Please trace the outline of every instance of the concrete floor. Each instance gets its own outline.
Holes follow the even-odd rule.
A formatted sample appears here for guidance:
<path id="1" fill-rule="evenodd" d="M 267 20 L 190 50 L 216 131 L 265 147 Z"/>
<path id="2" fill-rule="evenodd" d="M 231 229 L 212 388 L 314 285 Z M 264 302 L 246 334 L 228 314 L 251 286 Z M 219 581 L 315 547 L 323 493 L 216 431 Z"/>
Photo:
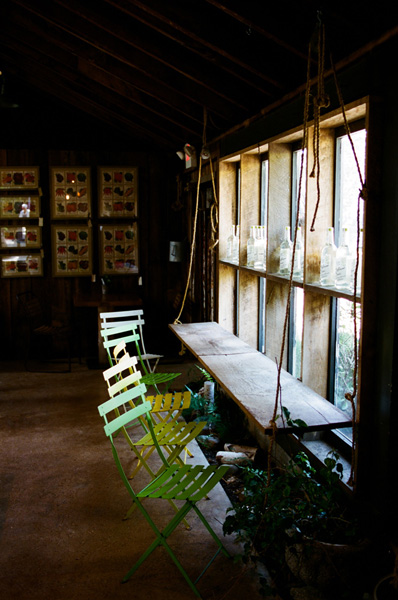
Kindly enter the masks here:
<path id="1" fill-rule="evenodd" d="M 153 539 L 152 531 L 143 517 L 136 511 L 127 522 L 121 518 L 130 505 L 130 498 L 118 475 L 97 409 L 98 405 L 108 398 L 101 370 L 89 369 L 84 365 L 73 364 L 71 373 L 61 374 L 24 373 L 21 364 L 3 363 L 0 367 L 0 545 L 0 592 L 2 598 L 20 600 L 124 600 L 188 600 L 195 597 L 163 548 L 158 548 L 127 584 L 120 584 L 121 579 Z M 232 559 L 219 555 L 197 586 L 205 600 L 260 599 L 258 574 Z M 193 528 L 188 532 L 180 525 L 169 540 L 190 575 L 195 579 L 215 551 L 214 542 L 192 512 L 188 518 Z M 232 538 L 222 536 L 222 524 L 230 501 L 219 484 L 199 506 L 234 556 L 241 551 Z M 153 516 L 158 524 L 168 523 L 173 511 L 166 502 L 153 507 Z M 206 460 L 196 442 L 193 446 L 194 461 L 205 464 Z M 143 473 L 137 477 L 137 487 L 145 482 L 147 478 Z M 185 377 L 191 377 L 192 370 L 185 365 L 183 369 Z M 178 371 L 177 365 L 161 369 Z"/>

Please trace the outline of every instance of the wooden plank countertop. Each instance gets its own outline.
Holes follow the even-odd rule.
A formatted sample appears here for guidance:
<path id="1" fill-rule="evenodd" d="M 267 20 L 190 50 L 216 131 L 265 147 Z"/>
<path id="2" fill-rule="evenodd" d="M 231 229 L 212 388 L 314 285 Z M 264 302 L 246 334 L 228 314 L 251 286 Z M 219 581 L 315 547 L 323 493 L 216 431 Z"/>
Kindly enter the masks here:
<path id="1" fill-rule="evenodd" d="M 274 409 L 277 381 L 277 366 L 273 361 L 247 344 L 215 322 L 174 324 L 168 326 L 219 384 L 222 388 L 240 407 L 246 415 L 268 434 L 273 431 L 270 422 Z M 281 404 L 290 411 L 291 419 L 302 419 L 307 425 L 306 431 L 317 431 L 351 426 L 351 419 L 339 409 L 284 370 L 281 370 Z M 279 418 L 277 420 L 278 432 L 290 433 L 294 430 Z M 280 405 L 276 414 L 282 414 Z"/>

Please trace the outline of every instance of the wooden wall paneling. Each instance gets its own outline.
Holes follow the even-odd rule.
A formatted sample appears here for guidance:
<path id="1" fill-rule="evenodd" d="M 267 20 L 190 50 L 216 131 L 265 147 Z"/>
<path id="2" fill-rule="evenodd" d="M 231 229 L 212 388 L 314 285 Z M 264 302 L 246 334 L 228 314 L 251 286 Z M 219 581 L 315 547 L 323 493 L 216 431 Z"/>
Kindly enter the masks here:
<path id="1" fill-rule="evenodd" d="M 320 168 L 320 198 L 313 232 L 311 226 L 315 212 L 317 201 L 317 181 L 315 177 L 309 177 L 307 185 L 306 216 L 306 270 L 306 283 L 319 284 L 320 268 L 320 258 L 322 249 L 326 241 L 327 228 L 333 226 L 334 222 L 333 214 L 334 170 L 335 138 L 333 129 L 320 129 L 320 153 L 321 157 Z M 312 129 L 309 133 L 309 143 L 307 160 L 308 164 L 308 170 L 310 174 L 313 167 L 313 134 Z"/>
<path id="2" fill-rule="evenodd" d="M 331 298 L 325 295 L 310 292 L 306 290 L 304 305 L 304 325 L 303 340 L 302 363 L 302 379 L 303 383 L 325 398 L 327 398 L 327 378 L 329 355 L 329 332 L 330 326 L 329 322 Z"/>
<path id="3" fill-rule="evenodd" d="M 279 248 L 283 237 L 285 226 L 290 225 L 291 215 L 291 171 L 292 149 L 290 144 L 273 142 L 269 146 L 269 183 L 267 236 L 268 240 L 267 253 L 267 272 L 274 273 L 279 272 Z M 268 279 L 266 289 L 266 335 L 265 352 L 272 360 L 279 359 L 281 350 L 283 331 L 283 326 L 285 318 L 288 294 L 288 283 L 273 282 Z M 287 349 L 283 357 L 282 367 L 287 369 Z"/>
<path id="4" fill-rule="evenodd" d="M 279 365 L 283 335 L 283 329 L 285 317 L 288 294 L 288 284 L 267 280 L 266 291 L 266 325 L 265 354 L 272 360 L 277 360 Z M 287 371 L 287 356 L 288 338 L 286 334 L 285 347 L 282 363 L 282 367 Z"/>
<path id="5" fill-rule="evenodd" d="M 317 183 L 316 178 L 308 178 L 306 210 L 306 266 L 305 271 L 306 283 L 319 284 L 320 266 L 320 257 L 323 245 L 325 244 L 327 228 L 333 225 L 334 162 L 335 142 L 333 129 L 320 129 L 320 151 L 322 159 L 320 165 L 320 199 L 315 224 L 315 231 L 310 231 L 317 202 Z M 330 297 L 306 291 L 304 306 L 303 346 L 302 363 L 302 382 L 324 397 L 327 397 L 327 380 L 329 353 Z M 313 165 L 313 153 L 312 148 L 313 138 L 312 130 L 309 135 L 308 170 L 310 173 Z"/>
<path id="6" fill-rule="evenodd" d="M 241 154 L 240 197 L 240 264 L 244 266 L 247 262 L 247 254 L 246 247 L 250 232 L 250 226 L 259 224 L 260 192 L 260 182 L 261 164 L 258 154 Z M 258 312 L 259 292 L 258 277 L 245 271 L 240 271 L 239 286 L 239 303 L 238 334 L 240 338 L 257 349 L 258 343 Z"/>
<path id="7" fill-rule="evenodd" d="M 250 226 L 259 224 L 260 212 L 260 184 L 261 166 L 259 154 L 241 154 L 240 180 L 241 184 L 240 193 L 240 264 L 246 265 L 247 261 L 246 246 L 250 231 Z"/>
<path id="8" fill-rule="evenodd" d="M 219 270 L 218 274 L 219 284 L 219 295 L 218 316 L 217 320 L 220 325 L 232 333 L 235 333 L 236 297 L 236 269 L 223 264 L 219 262 Z"/>
<path id="9" fill-rule="evenodd" d="M 219 255 L 220 259 L 224 258 L 226 254 L 227 239 L 230 234 L 231 226 L 236 223 L 236 162 L 225 161 L 220 163 L 219 167 L 220 171 L 219 182 Z"/>
<path id="10" fill-rule="evenodd" d="M 291 217 L 291 188 L 292 182 L 291 171 L 292 149 L 290 144 L 280 143 L 274 142 L 269 145 L 269 185 L 268 208 L 268 221 L 267 272 L 271 273 L 275 273 L 279 271 L 279 249 L 284 233 L 285 226 L 290 225 Z"/>
<path id="11" fill-rule="evenodd" d="M 238 337 L 256 349 L 258 348 L 258 333 L 259 283 L 259 278 L 246 271 L 241 270 L 239 276 L 239 298 L 238 305 L 239 309 L 238 324 Z"/>

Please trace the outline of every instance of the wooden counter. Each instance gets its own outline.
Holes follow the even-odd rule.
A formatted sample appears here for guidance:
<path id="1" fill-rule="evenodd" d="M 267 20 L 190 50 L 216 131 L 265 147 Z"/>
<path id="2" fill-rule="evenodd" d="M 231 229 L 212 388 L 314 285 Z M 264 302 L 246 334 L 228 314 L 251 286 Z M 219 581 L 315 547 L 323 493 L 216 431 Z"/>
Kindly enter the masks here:
<path id="1" fill-rule="evenodd" d="M 222 388 L 240 407 L 248 417 L 267 433 L 272 431 L 270 423 L 274 409 L 277 381 L 277 367 L 273 361 L 247 344 L 215 322 L 178 324 L 168 326 L 219 384 Z M 281 404 L 290 411 L 291 419 L 302 419 L 307 425 L 306 431 L 315 431 L 348 427 L 352 424 L 347 415 L 282 369 L 281 376 Z M 292 432 L 292 428 L 278 418 L 278 431 Z M 281 415 L 281 407 L 277 412 Z"/>

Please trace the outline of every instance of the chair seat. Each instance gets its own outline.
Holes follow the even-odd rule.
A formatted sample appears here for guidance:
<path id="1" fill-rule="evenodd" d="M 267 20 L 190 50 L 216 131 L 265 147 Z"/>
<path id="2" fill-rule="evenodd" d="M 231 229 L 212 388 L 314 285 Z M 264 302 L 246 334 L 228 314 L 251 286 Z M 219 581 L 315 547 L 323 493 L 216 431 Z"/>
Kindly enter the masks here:
<path id="1" fill-rule="evenodd" d="M 156 424 L 153 428 L 156 438 L 160 446 L 176 446 L 176 445 L 184 447 L 201 433 L 206 424 L 205 422 L 201 422 L 197 423 L 193 422 L 187 423 L 185 421 L 177 422 L 173 421 L 165 422 L 163 421 Z M 151 433 L 148 433 L 139 440 L 134 442 L 136 446 L 154 446 L 154 441 Z"/>
<path id="2" fill-rule="evenodd" d="M 182 467 L 178 465 L 174 465 L 167 469 L 142 490 L 137 493 L 137 497 L 144 498 L 154 498 L 190 501 L 197 502 L 206 496 L 217 483 L 222 479 L 229 469 L 229 465 L 219 466 L 185 465 Z"/>

